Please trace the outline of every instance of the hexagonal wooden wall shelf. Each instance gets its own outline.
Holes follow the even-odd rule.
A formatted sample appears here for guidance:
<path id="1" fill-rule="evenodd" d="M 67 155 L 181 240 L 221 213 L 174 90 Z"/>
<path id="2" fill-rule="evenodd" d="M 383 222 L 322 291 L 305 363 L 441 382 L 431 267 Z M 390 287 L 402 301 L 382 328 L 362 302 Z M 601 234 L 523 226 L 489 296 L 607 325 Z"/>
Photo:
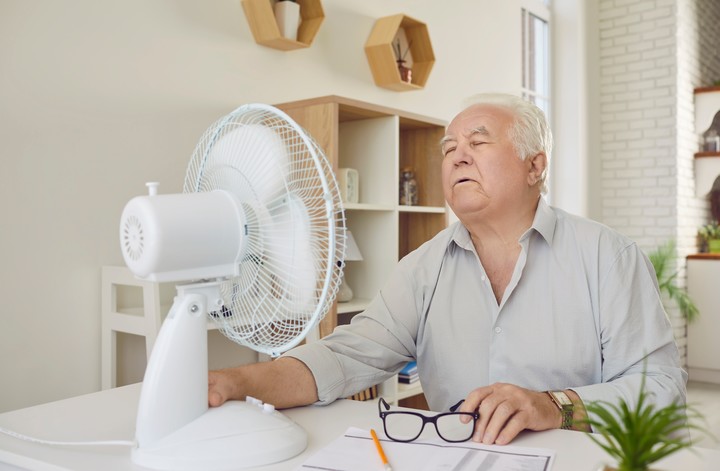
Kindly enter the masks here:
<path id="1" fill-rule="evenodd" d="M 402 14 L 380 18 L 376 22 L 365 45 L 365 50 L 369 65 L 376 85 L 396 91 L 418 90 L 424 87 L 434 64 L 435 58 L 427 27 L 424 23 Z M 406 41 L 405 48 L 409 49 L 409 54 L 412 62 L 411 67 L 412 73 L 410 82 L 403 81 L 398 66 L 398 56 L 394 44 L 399 36 L 404 36 Z"/>
<path id="2" fill-rule="evenodd" d="M 257 43 L 268 47 L 286 51 L 310 47 L 324 19 L 324 12 L 320 0 L 296 0 L 300 7 L 301 22 L 298 29 L 297 40 L 290 39 L 282 36 L 273 11 L 273 0 L 242 0 L 243 7 L 249 25 L 254 38 Z"/>

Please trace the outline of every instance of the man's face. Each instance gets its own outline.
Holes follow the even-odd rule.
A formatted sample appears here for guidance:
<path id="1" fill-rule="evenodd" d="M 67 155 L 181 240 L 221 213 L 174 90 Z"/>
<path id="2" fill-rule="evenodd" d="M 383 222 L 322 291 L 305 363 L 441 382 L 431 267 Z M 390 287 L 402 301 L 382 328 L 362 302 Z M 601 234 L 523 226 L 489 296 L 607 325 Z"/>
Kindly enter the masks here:
<path id="1" fill-rule="evenodd" d="M 513 210 L 512 204 L 521 200 L 523 193 L 528 190 L 529 163 L 520 159 L 508 137 L 508 131 L 513 123 L 513 115 L 507 110 L 493 105 L 475 105 L 458 114 L 450 124 L 443 140 L 442 150 L 443 154 L 442 173 L 444 195 L 448 203 L 458 217 L 468 216 L 483 210 L 488 216 L 498 211 Z"/>

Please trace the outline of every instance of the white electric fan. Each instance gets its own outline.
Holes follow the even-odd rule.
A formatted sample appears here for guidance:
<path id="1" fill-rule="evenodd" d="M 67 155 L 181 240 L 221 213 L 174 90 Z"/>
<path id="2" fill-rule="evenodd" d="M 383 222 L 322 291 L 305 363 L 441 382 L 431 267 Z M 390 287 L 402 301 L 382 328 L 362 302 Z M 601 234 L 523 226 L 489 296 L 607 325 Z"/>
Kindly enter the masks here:
<path id="1" fill-rule="evenodd" d="M 182 194 L 157 195 L 157 187 L 150 183 L 150 195 L 133 198 L 123 210 L 120 231 L 122 253 L 129 269 L 139 278 L 159 282 L 180 282 L 174 302 L 160 330 L 146 370 L 139 405 L 133 462 L 150 468 L 173 470 L 214 470 L 243 468 L 282 461 L 302 452 L 308 443 L 305 431 L 269 405 L 251 397 L 244 401 L 231 401 L 218 408 L 208 408 L 207 319 L 212 318 L 228 339 L 274 357 L 298 344 L 330 309 L 341 281 L 345 244 L 344 215 L 335 178 L 322 152 L 302 128 L 280 110 L 264 104 L 244 105 L 211 126 L 200 140 L 189 165 Z"/>

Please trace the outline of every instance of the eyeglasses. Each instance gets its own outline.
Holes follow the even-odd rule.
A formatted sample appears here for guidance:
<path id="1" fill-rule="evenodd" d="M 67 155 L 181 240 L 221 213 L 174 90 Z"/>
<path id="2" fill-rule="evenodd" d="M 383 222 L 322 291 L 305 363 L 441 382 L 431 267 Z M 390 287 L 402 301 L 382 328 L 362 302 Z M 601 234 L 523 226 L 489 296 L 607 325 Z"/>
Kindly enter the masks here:
<path id="1" fill-rule="evenodd" d="M 444 440 L 448 442 L 463 442 L 469 440 L 473 433 L 476 422 L 480 417 L 479 413 L 455 412 L 463 400 L 450 408 L 450 412 L 442 413 L 432 416 L 427 416 L 419 413 L 407 411 L 390 411 L 390 405 L 381 397 L 378 402 L 379 415 L 383 422 L 385 435 L 393 441 L 408 442 L 415 440 L 420 436 L 426 424 L 430 423 L 434 424 L 437 434 Z M 463 423 L 462 418 L 468 419 L 467 423 Z"/>

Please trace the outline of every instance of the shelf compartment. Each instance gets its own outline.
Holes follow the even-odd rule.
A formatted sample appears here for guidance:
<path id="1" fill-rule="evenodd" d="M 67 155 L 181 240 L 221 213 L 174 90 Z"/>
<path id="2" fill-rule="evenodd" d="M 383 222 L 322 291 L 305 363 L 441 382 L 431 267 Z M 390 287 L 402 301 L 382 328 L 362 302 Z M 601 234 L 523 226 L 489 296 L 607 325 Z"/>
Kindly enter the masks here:
<path id="1" fill-rule="evenodd" d="M 398 116 L 391 115 L 382 117 L 368 118 L 342 122 L 339 126 L 339 144 L 338 164 L 339 168 L 348 167 L 357 170 L 359 177 L 359 202 L 363 204 L 383 206 L 390 206 L 395 204 L 397 199 L 397 180 L 399 176 L 398 170 L 390 163 L 395 162 L 399 139 L 398 135 L 399 121 Z"/>
<path id="2" fill-rule="evenodd" d="M 699 197 L 705 197 L 710 192 L 715 181 L 720 175 L 720 153 L 701 153 L 706 155 L 696 154 L 694 161 L 695 184 L 696 196 Z"/>
<path id="3" fill-rule="evenodd" d="M 320 0 L 296 0 L 300 7 L 301 22 L 298 29 L 297 40 L 293 40 L 282 36 L 273 11 L 273 0 L 242 0 L 242 5 L 251 31 L 256 42 L 261 45 L 284 51 L 293 50 L 310 47 L 324 19 L 324 12 Z"/>
<path id="4" fill-rule="evenodd" d="M 442 156 L 440 146 L 440 142 L 445 133 L 445 126 L 426 125 L 420 128 L 413 126 L 404 127 L 401 122 L 399 153 L 399 168 L 409 167 L 413 169 L 418 186 L 418 196 L 419 206 L 442 207 L 446 206 L 442 187 L 441 174 Z"/>
<path id="5" fill-rule="evenodd" d="M 400 205 L 397 210 L 400 212 L 424 213 L 445 214 L 447 209 L 443 206 L 441 207 L 419 206 L 410 206 Z"/>
<path id="6" fill-rule="evenodd" d="M 393 243 L 398 237 L 397 231 L 398 223 L 397 213 L 393 212 L 358 211 L 349 211 L 347 218 L 347 227 L 352 232 L 363 258 L 362 261 L 347 262 L 344 273 L 355 296 L 359 298 L 373 299 L 394 269 L 398 259 L 397 244 Z M 337 303 L 339 309 L 342 303 Z"/>
<path id="7" fill-rule="evenodd" d="M 395 205 L 385 204 L 376 204 L 354 203 L 343 203 L 344 209 L 347 210 L 353 210 L 376 211 L 392 211 L 395 209 Z"/>
<path id="8" fill-rule="evenodd" d="M 704 88 L 698 88 L 694 90 L 695 112 L 695 128 L 697 134 L 703 134 L 711 125 L 715 116 L 720 111 L 720 87 L 706 87 Z"/>
<path id="9" fill-rule="evenodd" d="M 402 383 L 398 382 L 398 386 L 397 399 L 400 400 L 415 396 L 424 393 L 420 382 L 416 381 L 415 383 L 409 384 Z"/>
<path id="10" fill-rule="evenodd" d="M 435 58 L 427 27 L 424 23 L 402 14 L 381 18 L 376 21 L 365 45 L 366 56 L 376 85 L 395 91 L 401 91 L 418 90 L 424 88 L 434 64 Z M 412 59 L 411 67 L 412 71 L 411 83 L 402 81 L 398 70 L 396 54 L 393 47 L 393 42 L 401 30 L 403 30 L 409 45 L 409 54 Z"/>
<path id="11" fill-rule="evenodd" d="M 338 315 L 356 313 L 360 312 L 365 310 L 370 303 L 372 299 L 355 297 L 348 302 L 337 303 L 337 311 Z"/>
<path id="12" fill-rule="evenodd" d="M 447 213 L 441 213 L 401 212 L 399 215 L 399 228 L 398 251 L 401 258 L 417 248 L 425 242 L 429 240 L 442 230 L 447 227 Z"/>

